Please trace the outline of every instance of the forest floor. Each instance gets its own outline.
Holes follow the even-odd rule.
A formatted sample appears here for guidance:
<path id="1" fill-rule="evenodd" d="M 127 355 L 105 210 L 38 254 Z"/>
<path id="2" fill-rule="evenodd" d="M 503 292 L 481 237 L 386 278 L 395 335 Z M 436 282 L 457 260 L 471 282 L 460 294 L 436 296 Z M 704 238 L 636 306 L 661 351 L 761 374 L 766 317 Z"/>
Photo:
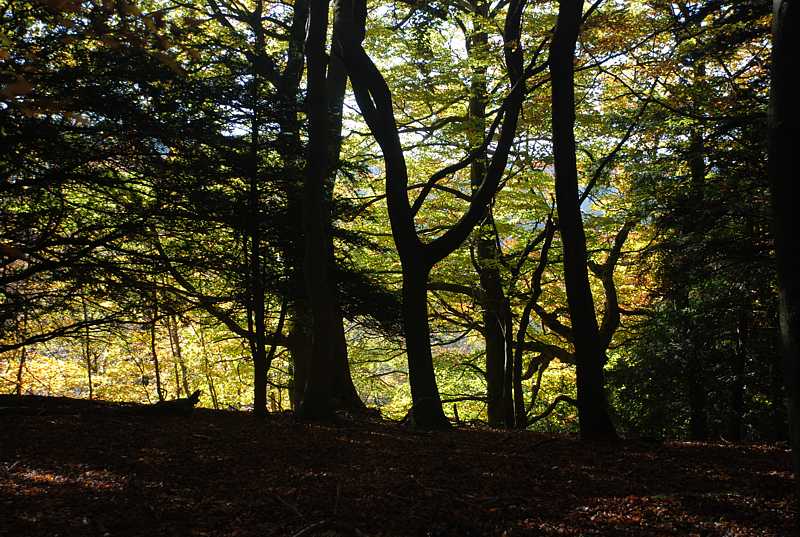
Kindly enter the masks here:
<path id="1" fill-rule="evenodd" d="M 0 407 L 0 536 L 173 536 L 278 537 L 409 536 L 437 537 L 574 535 L 795 536 L 790 453 L 784 445 L 622 441 L 614 444 L 580 444 L 574 437 L 469 429 L 432 433 L 414 432 L 392 423 L 343 420 L 335 425 L 299 423 L 288 413 L 259 420 L 245 413 L 198 409 L 189 417 L 149 415 L 130 411 L 131 407 L 60 400 L 44 407 Z"/>

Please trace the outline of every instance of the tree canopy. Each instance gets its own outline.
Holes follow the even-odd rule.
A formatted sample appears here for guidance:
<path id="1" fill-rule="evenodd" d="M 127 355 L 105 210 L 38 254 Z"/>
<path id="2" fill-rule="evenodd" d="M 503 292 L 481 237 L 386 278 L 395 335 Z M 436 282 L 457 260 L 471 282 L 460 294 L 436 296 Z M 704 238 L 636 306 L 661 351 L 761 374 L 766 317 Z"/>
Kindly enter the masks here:
<path id="1" fill-rule="evenodd" d="M 0 15 L 0 391 L 145 402 L 184 397 L 201 388 L 214 408 L 252 409 L 257 415 L 291 409 L 311 420 L 372 408 L 426 430 L 480 422 L 492 427 L 577 432 L 585 439 L 615 438 L 619 433 L 674 438 L 785 439 L 789 429 L 781 357 L 775 240 L 792 219 L 773 224 L 767 156 L 772 44 L 770 3 L 761 0 L 693 2 L 472 0 L 431 2 L 218 0 L 37 0 L 6 3 Z M 772 125 L 785 113 L 779 100 Z"/>

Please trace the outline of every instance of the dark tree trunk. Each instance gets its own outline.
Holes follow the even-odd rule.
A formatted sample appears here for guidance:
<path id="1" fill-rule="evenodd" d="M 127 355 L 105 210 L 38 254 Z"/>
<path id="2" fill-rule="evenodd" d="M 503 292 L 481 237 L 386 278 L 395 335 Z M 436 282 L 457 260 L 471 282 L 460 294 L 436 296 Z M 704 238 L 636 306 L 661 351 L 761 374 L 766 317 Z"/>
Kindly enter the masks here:
<path id="1" fill-rule="evenodd" d="M 775 441 L 784 441 L 788 440 L 789 429 L 787 423 L 786 386 L 783 371 L 781 353 L 776 356 L 773 356 L 770 362 L 769 369 L 770 378 L 769 389 L 770 421 L 771 439 Z"/>
<path id="2" fill-rule="evenodd" d="M 504 396 L 506 408 L 506 424 L 508 428 L 512 426 L 518 429 L 526 429 L 528 421 L 523 388 L 523 367 L 522 352 L 515 352 L 514 345 L 513 319 L 510 306 L 507 302 L 505 307 L 506 331 L 506 368 L 512 370 L 511 374 L 506 373 L 506 391 L 514 391 Z"/>
<path id="3" fill-rule="evenodd" d="M 88 312 L 85 296 L 81 296 L 83 320 L 86 325 L 84 331 L 84 343 L 83 347 L 84 359 L 86 365 L 89 394 L 89 399 L 93 400 L 93 367 L 91 355 L 91 345 Z"/>
<path id="4" fill-rule="evenodd" d="M 312 350 L 312 333 L 310 315 L 305 300 L 296 300 L 292 307 L 291 322 L 288 335 L 288 342 L 291 359 L 290 399 L 292 409 L 296 411 L 301 403 L 307 382 L 310 369 Z"/>
<path id="5" fill-rule="evenodd" d="M 328 132 L 327 136 L 328 154 L 328 171 L 325 183 L 325 191 L 328 199 L 332 200 L 341 155 L 343 110 L 347 81 L 347 74 L 344 64 L 334 50 L 339 42 L 336 25 L 334 25 L 331 38 L 331 53 L 328 57 L 328 66 L 326 80 L 326 90 L 328 113 Z M 332 300 L 337 305 L 334 312 L 333 327 L 335 343 L 332 367 L 333 384 L 332 389 L 333 397 L 338 407 L 351 411 L 364 411 L 366 407 L 354 386 L 349 362 L 344 319 L 341 309 L 338 305 L 338 299 L 336 287 L 332 281 L 330 289 Z M 329 262 L 332 269 L 335 265 L 333 238 L 330 232 L 326 236 Z"/>
<path id="6" fill-rule="evenodd" d="M 690 413 L 689 431 L 691 439 L 697 441 L 706 440 L 709 436 L 707 401 L 708 393 L 703 346 L 697 336 L 698 324 L 690 307 L 690 281 L 681 273 L 695 262 L 687 258 L 684 253 L 679 253 L 678 271 L 679 303 L 681 315 L 682 338 L 689 343 L 688 348 L 682 350 L 687 359 L 686 378 Z M 705 196 L 706 168 L 705 155 L 705 141 L 701 126 L 693 125 L 690 130 L 687 160 L 690 176 L 690 196 L 694 203 L 692 207 L 702 207 Z M 686 239 L 691 240 L 698 235 L 703 215 L 697 210 L 691 209 L 688 217 L 680 230 Z M 694 61 L 692 83 L 705 75 L 705 65 L 699 61 Z"/>
<path id="7" fill-rule="evenodd" d="M 333 325 L 335 345 L 334 349 L 332 367 L 332 396 L 337 407 L 343 409 L 356 412 L 364 411 L 366 406 L 360 397 L 354 385 L 350 368 L 347 345 L 345 334 L 344 319 L 338 307 L 334 313 Z"/>
<path id="8" fill-rule="evenodd" d="M 250 344 L 254 367 L 254 394 L 253 411 L 256 416 L 265 416 L 267 412 L 267 360 L 265 310 L 265 290 L 263 282 L 261 263 L 260 204 L 259 184 L 260 180 L 259 153 L 261 124 L 260 107 L 261 75 L 254 61 L 252 66 L 251 109 L 250 170 L 248 199 L 249 207 L 249 236 L 250 255 L 249 259 L 250 277 Z M 255 56 L 259 57 L 264 54 L 265 38 L 262 27 L 263 5 L 262 0 L 257 0 L 254 14 Z"/>
<path id="9" fill-rule="evenodd" d="M 309 419 L 326 419 L 332 417 L 334 409 L 332 398 L 334 352 L 338 344 L 334 331 L 334 323 L 337 309 L 334 301 L 329 272 L 329 261 L 330 257 L 328 227 L 330 220 L 330 200 L 326 198 L 326 182 L 329 170 L 328 159 L 328 108 L 326 92 L 327 55 L 325 51 L 328 23 L 328 1 L 311 2 L 306 45 L 307 69 L 307 110 L 309 121 L 308 159 L 304 189 L 303 226 L 305 237 L 304 276 L 311 307 L 313 326 L 313 336 L 311 366 L 305 391 L 298 412 L 298 416 Z"/>
<path id="10" fill-rule="evenodd" d="M 772 79 L 769 112 L 769 168 L 774 216 L 774 229 L 780 298 L 779 307 L 784 364 L 789 400 L 790 440 L 793 451 L 797 500 L 800 506 L 800 455 L 800 245 L 795 204 L 797 199 L 798 169 L 798 126 L 800 122 L 800 107 L 798 103 L 798 85 L 795 78 L 797 70 L 797 52 L 800 47 L 800 15 L 797 3 L 787 0 L 776 0 L 774 4 L 772 70 Z"/>
<path id="11" fill-rule="evenodd" d="M 155 375 L 157 395 L 159 401 L 164 401 L 164 392 L 162 385 L 160 366 L 156 345 L 157 310 L 154 309 L 152 322 L 150 324 L 150 344 L 151 358 L 153 363 Z"/>
<path id="12" fill-rule="evenodd" d="M 547 265 L 549 252 L 555 232 L 555 227 L 551 213 L 546 222 L 544 231 L 540 237 L 542 242 L 541 254 L 536 268 L 531 277 L 531 294 L 520 316 L 515 341 L 512 335 L 508 333 L 509 346 L 513 347 L 514 387 L 514 423 L 517 428 L 525 428 L 530 422 L 528 418 L 528 409 L 533 407 L 538 397 L 541 385 L 541 378 L 549 361 L 543 362 L 539 369 L 538 378 L 533 388 L 529 408 L 525 404 L 524 395 L 522 387 L 523 373 L 523 355 L 527 332 L 532 313 L 535 309 L 542 292 L 542 279 Z M 511 330 L 511 314 L 509 310 L 509 330 Z M 538 243 L 539 239 L 534 242 Z"/>
<path id="13" fill-rule="evenodd" d="M 698 441 L 705 440 L 709 437 L 707 404 L 708 388 L 706 380 L 707 374 L 705 369 L 704 350 L 698 338 L 694 328 L 696 324 L 690 312 L 690 299 L 687 285 L 682 283 L 678 285 L 674 306 L 677 313 L 678 333 L 677 338 L 686 343 L 679 348 L 674 358 L 676 363 L 683 365 L 680 369 L 684 383 L 686 400 L 688 404 L 689 416 L 689 436 L 691 440 Z"/>
<path id="14" fill-rule="evenodd" d="M 278 109 L 280 130 L 279 139 L 285 157 L 287 210 L 293 229 L 303 230 L 303 178 L 302 171 L 305 165 L 302 158 L 292 157 L 300 153 L 302 146 L 300 137 L 301 127 L 297 105 L 300 85 L 305 64 L 305 35 L 308 18 L 308 0 L 295 0 L 293 7 L 293 17 L 287 48 L 287 62 L 278 86 L 281 105 Z M 290 241 L 286 241 L 284 253 L 289 269 L 289 324 L 287 342 L 291 362 L 289 395 L 291 408 L 297 412 L 305 390 L 310 369 L 312 349 L 312 323 L 305 283 L 303 264 L 305 253 L 305 237 L 300 234 Z"/>
<path id="15" fill-rule="evenodd" d="M 504 388 L 506 382 L 505 307 L 505 297 L 501 283 L 499 270 L 493 264 L 497 262 L 497 250 L 493 239 L 485 236 L 486 229 L 483 225 L 478 228 L 479 235 L 477 250 L 481 285 L 484 295 L 482 318 L 485 347 L 485 369 L 487 388 L 487 408 L 489 425 L 493 427 L 506 427 L 506 398 L 511 397 L 511 392 Z"/>
<path id="16" fill-rule="evenodd" d="M 609 416 L 604 384 L 604 352 L 600 343 L 599 330 L 588 275 L 586 241 L 579 202 L 574 125 L 575 117 L 574 80 L 574 52 L 580 27 L 583 1 L 561 0 L 559 4 L 558 20 L 550 51 L 550 69 L 552 84 L 552 125 L 556 194 L 561 238 L 563 246 L 565 283 L 575 349 L 580 437 L 587 440 L 617 438 L 616 432 Z"/>
<path id="17" fill-rule="evenodd" d="M 411 418 L 414 426 L 424 429 L 436 429 L 447 428 L 450 424 L 443 411 L 433 366 L 430 342 L 430 332 L 428 320 L 427 283 L 429 268 L 417 265 L 403 266 L 403 302 L 402 309 L 409 370 L 409 379 L 413 403 Z"/>
<path id="18" fill-rule="evenodd" d="M 168 320 L 168 324 L 171 336 L 174 342 L 173 347 L 177 364 L 180 369 L 180 375 L 181 385 L 184 391 L 184 394 L 188 397 L 191 393 L 189 385 L 188 374 L 188 370 L 183 355 L 179 334 L 179 329 L 176 316 L 171 314 Z"/>
<path id="19" fill-rule="evenodd" d="M 26 364 L 27 354 L 27 346 L 22 346 L 20 349 L 20 357 L 18 366 L 17 370 L 16 379 L 15 392 L 17 396 L 21 396 L 23 391 L 24 372 Z"/>
<path id="20" fill-rule="evenodd" d="M 267 412 L 267 352 L 266 347 L 264 290 L 261 284 L 254 282 L 251 288 L 251 305 L 252 311 L 251 330 L 251 353 L 253 360 L 254 373 L 253 382 L 253 411 L 256 416 L 265 416 Z M 254 280 L 257 274 L 260 282 L 260 264 L 253 259 L 251 267 L 252 272 L 251 276 Z M 254 245 L 250 256 L 254 258 L 261 255 Z M 257 236 L 252 238 L 257 240 Z"/>
<path id="21" fill-rule="evenodd" d="M 730 398 L 730 407 L 728 419 L 728 430 L 727 435 L 729 440 L 737 442 L 741 441 L 743 437 L 743 423 L 745 407 L 744 401 L 747 348 L 749 333 L 748 311 L 744 307 L 740 313 L 737 325 L 737 336 L 736 349 L 732 359 L 732 380 Z"/>
<path id="22" fill-rule="evenodd" d="M 689 415 L 689 428 L 690 438 L 695 441 L 707 440 L 709 434 L 708 427 L 707 398 L 707 386 L 703 380 L 705 376 L 703 363 L 700 357 L 700 353 L 693 349 L 690 358 L 686 372 L 687 372 Z"/>
<path id="23" fill-rule="evenodd" d="M 314 332 L 311 299 L 306 288 L 307 273 L 305 261 L 308 249 L 304 219 L 307 194 L 304 187 L 300 187 L 298 183 L 288 186 L 289 214 L 300 215 L 295 223 L 296 228 L 304 230 L 304 235 L 294 240 L 295 248 L 286 253 L 292 267 L 291 286 L 290 324 L 288 342 L 292 362 L 289 394 L 292 408 L 299 410 L 309 380 L 313 350 Z M 309 3 L 305 0 L 299 0 L 294 3 L 295 11 L 289 48 L 289 62 L 282 78 L 281 92 L 286 103 L 281 125 L 281 133 L 289 155 L 301 146 L 300 127 L 296 111 L 296 103 L 305 57 L 305 30 L 309 12 Z M 327 99 L 328 126 L 326 135 L 320 138 L 318 130 L 317 142 L 327 146 L 327 176 L 323 177 L 323 205 L 331 201 L 341 145 L 342 111 L 347 78 L 341 62 L 336 57 L 328 57 L 326 81 L 316 80 L 316 93 Z M 351 410 L 362 410 L 364 406 L 355 389 L 350 372 L 344 328 L 344 320 L 338 307 L 334 283 L 328 281 L 328 300 L 333 309 L 331 326 L 333 342 L 332 360 L 328 365 L 331 380 L 329 399 L 332 405 Z M 330 267 L 333 266 L 333 242 L 329 231 L 330 213 L 318 216 L 329 220 L 320 222 L 322 239 Z M 303 163 L 296 162 L 294 167 L 295 175 L 299 178 Z M 322 68 L 316 66 L 320 78 L 325 76 L 324 56 Z M 323 107 L 318 107 L 316 113 L 321 115 Z"/>

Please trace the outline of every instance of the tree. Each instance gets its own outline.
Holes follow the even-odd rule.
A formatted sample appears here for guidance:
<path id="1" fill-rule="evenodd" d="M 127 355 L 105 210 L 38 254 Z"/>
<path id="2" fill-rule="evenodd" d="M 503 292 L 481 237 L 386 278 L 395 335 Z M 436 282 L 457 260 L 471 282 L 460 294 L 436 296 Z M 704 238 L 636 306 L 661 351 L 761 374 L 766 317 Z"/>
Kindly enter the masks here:
<path id="1" fill-rule="evenodd" d="M 769 164 L 774 216 L 774 226 L 780 297 L 779 305 L 785 369 L 789 394 L 790 434 L 796 475 L 800 470 L 800 238 L 797 234 L 793 203 L 796 198 L 798 128 L 800 112 L 796 96 L 798 85 L 792 81 L 797 69 L 796 59 L 800 21 L 796 2 L 778 0 L 774 2 L 773 25 L 772 81 L 770 95 L 769 122 Z M 800 481 L 795 477 L 797 500 L 800 504 Z"/>
<path id="2" fill-rule="evenodd" d="M 482 297 L 483 334 L 485 345 L 485 366 L 487 413 L 489 426 L 513 426 L 514 420 L 511 383 L 506 374 L 508 353 L 506 334 L 512 330 L 510 308 L 503 289 L 500 272 L 499 250 L 495 236 L 491 206 L 487 206 L 486 211 L 476 229 L 475 267 L 479 274 Z M 488 33 L 485 28 L 489 23 L 489 2 L 475 2 L 472 29 L 465 36 L 468 54 L 473 63 L 471 76 L 468 112 L 470 130 L 469 134 L 471 149 L 481 151 L 470 165 L 470 180 L 473 193 L 477 192 L 485 176 L 488 159 L 486 149 L 482 145 L 486 132 L 486 122 L 488 98 L 487 77 Z"/>
<path id="3" fill-rule="evenodd" d="M 332 378 L 331 367 L 338 344 L 334 336 L 336 308 L 329 270 L 329 259 L 333 253 L 328 249 L 331 242 L 327 229 L 330 218 L 330 204 L 326 197 L 326 181 L 329 170 L 329 113 L 326 83 L 327 64 L 325 50 L 328 22 L 328 2 L 311 2 L 306 48 L 308 80 L 307 100 L 309 124 L 309 148 L 304 190 L 303 221 L 306 247 L 304 262 L 304 271 L 313 320 L 313 346 L 308 383 L 298 412 L 302 417 L 318 418 L 329 417 L 333 410 L 330 399 Z"/>
<path id="4" fill-rule="evenodd" d="M 442 410 L 432 360 L 427 308 L 427 280 L 431 268 L 459 246 L 482 216 L 499 183 L 516 130 L 517 119 L 524 95 L 524 88 L 520 26 L 524 2 L 512 1 L 509 5 L 504 28 L 507 67 L 511 89 L 504 105 L 503 121 L 496 149 L 481 186 L 473 197 L 468 210 L 455 225 L 443 235 L 426 244 L 420 240 L 414 225 L 415 212 L 408 200 L 408 173 L 392 108 L 391 93 L 384 79 L 357 39 L 356 10 L 363 12 L 365 3 L 341 1 L 337 8 L 341 11 L 340 24 L 341 54 L 363 117 L 382 149 L 386 166 L 386 189 L 392 233 L 403 268 L 403 319 L 409 366 L 409 379 L 413 399 L 412 420 L 420 428 L 440 428 L 450 426 Z M 427 193 L 423 191 L 415 206 L 421 203 Z"/>
<path id="5" fill-rule="evenodd" d="M 552 90 L 553 143 L 556 195 L 560 233 L 563 246 L 565 283 L 575 349 L 579 415 L 581 438 L 588 440 L 613 439 L 616 433 L 608 413 L 608 405 L 605 394 L 603 369 L 606 358 L 600 342 L 600 336 L 588 274 L 586 243 L 579 200 L 574 126 L 575 118 L 574 83 L 574 52 L 582 20 L 582 1 L 560 0 L 557 23 L 550 50 L 550 66 Z"/>
<path id="6" fill-rule="evenodd" d="M 627 197 L 646 224 L 641 230 L 650 238 L 640 251 L 637 273 L 648 305 L 631 325 L 630 343 L 621 350 L 613 368 L 616 409 L 624 427 L 657 436 L 685 436 L 700 440 L 721 435 L 730 440 L 784 437 L 785 417 L 780 365 L 771 335 L 777 327 L 777 315 L 769 297 L 775 293 L 775 276 L 771 255 L 773 240 L 767 225 L 769 207 L 764 128 L 768 79 L 764 43 L 768 36 L 768 7 L 761 2 L 709 3 L 681 2 L 652 8 L 653 34 L 662 51 L 643 46 L 632 52 L 634 62 L 650 73 L 650 58 L 659 57 L 658 83 L 649 93 L 627 85 L 648 106 L 634 147 L 626 153 L 626 165 L 630 169 L 631 187 Z M 674 53 L 662 54 L 667 45 Z M 664 400 L 662 393 L 675 394 Z"/>
<path id="7" fill-rule="evenodd" d="M 90 259 L 98 276 L 114 272 L 138 298 L 166 295 L 175 306 L 159 314 L 172 315 L 183 307 L 205 309 L 250 346 L 254 373 L 254 410 L 258 413 L 266 412 L 268 372 L 278 344 L 293 349 L 300 394 L 305 387 L 304 338 L 282 335 L 287 308 L 293 312 L 293 327 L 304 326 L 304 285 L 291 285 L 303 276 L 302 257 L 293 254 L 304 244 L 292 222 L 303 204 L 294 181 L 302 169 L 302 123 L 298 117 L 306 5 L 298 1 L 295 10 L 281 10 L 280 21 L 263 1 L 248 8 L 212 2 L 145 11 L 130 5 L 118 20 L 104 5 L 85 7 L 86 24 L 72 12 L 49 14 L 45 8 L 16 12 L 10 26 L 22 21 L 46 21 L 41 32 L 27 32 L 27 26 L 13 28 L 20 59 L 38 45 L 38 53 L 27 59 L 26 70 L 41 64 L 33 90 L 19 80 L 7 88 L 8 98 L 16 102 L 3 117 L 16 146 L 3 164 L 22 176 L 8 191 L 2 202 L 11 202 L 17 190 L 26 201 L 11 213 L 7 248 L 17 253 L 3 273 L 9 289 L 32 290 L 32 273 L 51 279 L 54 272 L 66 283 L 64 267 L 75 266 L 82 280 L 72 285 L 84 286 Z M 71 167 L 71 174 L 95 193 L 103 183 L 119 184 L 121 201 L 142 190 L 146 193 L 118 211 L 132 222 L 122 222 L 118 215 L 98 219 L 94 230 L 88 225 L 74 252 L 61 248 L 64 261 L 35 263 L 26 251 L 32 242 L 45 247 L 41 239 L 11 235 L 12 228 L 23 235 L 35 217 L 47 220 L 46 204 L 36 204 L 40 217 L 30 211 L 33 194 L 47 189 L 25 190 L 28 185 L 45 184 L 36 174 L 40 168 L 52 176 Z M 332 367 L 338 402 L 351 408 L 363 407 L 350 378 L 343 327 L 339 313 L 337 360 Z M 54 337 L 81 333 L 87 321 L 32 332 L 33 323 L 26 323 L 28 335 L 9 344 L 9 350 Z M 99 154 L 93 136 L 124 140 L 131 145 L 107 143 L 109 155 Z M 86 198 L 87 211 L 73 216 L 86 220 L 90 211 L 104 215 L 103 198 L 90 208 L 92 197 Z M 43 158 L 33 149 L 39 139 L 59 148 Z M 273 335 L 266 309 L 277 302 L 280 311 Z M 61 200 L 77 201 L 60 176 Z M 268 40 L 285 38 L 289 46 L 278 53 Z M 124 321 L 117 315 L 90 319 L 93 324 Z M 60 50 L 54 45 L 43 48 L 36 41 L 57 43 L 63 40 L 68 46 Z M 58 113 L 81 118 L 84 123 L 63 122 Z M 107 239 L 97 240 L 97 234 L 103 229 L 112 230 Z M 96 162 L 103 162 L 106 176 L 98 176 Z M 102 110 L 103 102 L 116 102 L 114 109 Z M 65 51 L 77 61 L 61 63 Z M 65 300 L 77 294 L 64 286 Z M 51 134 L 48 141 L 40 135 L 44 126 Z M 357 292 L 364 294 L 363 280 L 356 282 Z M 288 33 L 272 32 L 271 24 Z M 39 122 L 39 134 L 29 127 Z M 278 258 L 291 261 L 284 268 Z M 91 233 L 95 244 L 86 247 Z M 88 46 L 95 39 L 102 46 Z M 129 186 L 138 180 L 142 188 Z"/>

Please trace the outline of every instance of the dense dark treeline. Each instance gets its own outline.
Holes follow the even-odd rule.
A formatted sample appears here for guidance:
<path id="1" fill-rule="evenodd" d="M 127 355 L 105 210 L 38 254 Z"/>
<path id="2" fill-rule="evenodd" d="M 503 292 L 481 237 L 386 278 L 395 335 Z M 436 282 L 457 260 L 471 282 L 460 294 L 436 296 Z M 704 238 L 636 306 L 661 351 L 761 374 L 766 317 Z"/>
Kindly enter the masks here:
<path id="1" fill-rule="evenodd" d="M 3 8 L 0 50 L 0 248 L 2 385 L 17 393 L 57 391 L 36 377 L 38 359 L 57 367 L 78 359 L 93 398 L 110 378 L 117 397 L 176 397 L 205 385 L 214 405 L 249 403 L 256 414 L 290 407 L 306 418 L 329 419 L 338 410 L 362 412 L 368 402 L 406 413 L 418 428 L 446 428 L 463 418 L 486 420 L 494 427 L 577 429 L 583 438 L 614 438 L 618 431 L 666 437 L 782 440 L 788 430 L 778 333 L 778 287 L 769 196 L 766 107 L 769 97 L 770 12 L 768 2 L 638 2 L 635 9 L 610 2 L 364 2 L 145 2 L 18 2 Z M 791 290 L 790 270 L 784 268 L 780 286 Z M 780 126 L 782 104 L 778 97 L 772 124 Z"/>
<path id="2" fill-rule="evenodd" d="M 738 23 L 754 16 L 766 16 L 770 7 L 762 3 L 743 3 L 726 13 L 714 14 L 713 5 L 703 8 L 713 14 L 703 19 L 688 10 L 674 14 L 674 42 L 684 45 L 677 65 L 683 75 L 670 89 L 675 106 L 654 106 L 642 120 L 652 122 L 653 139 L 634 158 L 639 166 L 634 186 L 642 216 L 651 219 L 657 240 L 645 249 L 641 270 L 655 275 L 652 310 L 636 327 L 637 340 L 613 374 L 626 417 L 635 427 L 657 435 L 687 434 L 695 439 L 723 436 L 734 441 L 755 434 L 769 438 L 785 438 L 785 394 L 776 335 L 777 311 L 768 196 L 764 101 L 768 80 L 765 72 L 740 89 L 734 83 L 735 73 L 712 68 L 731 59 L 743 42 L 768 40 L 768 26 L 739 27 Z M 666 392 L 680 394 L 675 400 L 654 404 Z"/>
<path id="3" fill-rule="evenodd" d="M 773 42 L 769 121 L 769 172 L 773 207 L 780 300 L 781 336 L 789 397 L 790 435 L 794 461 L 795 475 L 796 505 L 800 505 L 800 480 L 796 478 L 800 470 L 800 351 L 798 336 L 800 325 L 800 286 L 798 280 L 798 264 L 800 245 L 795 228 L 791 200 L 796 190 L 797 161 L 796 148 L 798 137 L 797 127 L 800 114 L 796 101 L 789 97 L 798 85 L 791 82 L 796 63 L 791 52 L 798 47 L 798 6 L 785 1 L 774 2 L 772 32 Z"/>

